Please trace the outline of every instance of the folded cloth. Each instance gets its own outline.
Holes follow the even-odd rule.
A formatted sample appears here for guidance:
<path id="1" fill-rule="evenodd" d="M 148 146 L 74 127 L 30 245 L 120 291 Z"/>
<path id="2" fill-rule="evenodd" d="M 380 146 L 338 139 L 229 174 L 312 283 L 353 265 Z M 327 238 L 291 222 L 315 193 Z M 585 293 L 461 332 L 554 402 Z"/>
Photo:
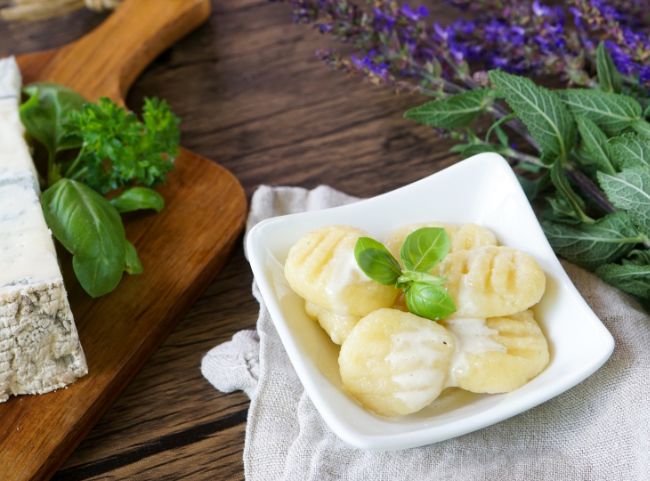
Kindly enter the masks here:
<path id="1" fill-rule="evenodd" d="M 465 481 L 506 479 L 512 481 L 648 481 L 650 475 L 650 319 L 633 300 L 582 269 L 565 262 L 564 267 L 582 294 L 616 339 L 616 349 L 606 365 L 578 386 L 536 408 L 485 429 L 433 445 L 402 451 L 372 452 L 348 447 L 328 429 L 306 394 L 292 367 L 257 289 L 252 290 L 261 306 L 256 331 L 241 331 L 230 341 L 214 348 L 202 360 L 202 373 L 216 388 L 225 392 L 244 390 L 251 398 L 246 433 L 244 455 L 245 476 L 248 481 L 387 481 L 406 480 Z M 273 188 L 264 186 L 255 191 L 247 228 L 267 217 L 339 205 L 356 200 L 326 186 L 310 191 L 298 188 Z"/>

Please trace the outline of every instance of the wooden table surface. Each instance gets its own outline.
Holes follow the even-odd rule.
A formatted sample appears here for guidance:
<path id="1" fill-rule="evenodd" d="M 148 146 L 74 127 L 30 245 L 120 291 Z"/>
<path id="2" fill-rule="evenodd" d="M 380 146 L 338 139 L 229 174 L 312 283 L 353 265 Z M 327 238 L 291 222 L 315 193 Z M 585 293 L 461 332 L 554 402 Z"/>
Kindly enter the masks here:
<path id="1" fill-rule="evenodd" d="M 329 69 L 313 56 L 316 49 L 332 45 L 330 39 L 303 25 L 292 25 L 289 5 L 261 0 L 221 0 L 215 3 L 210 21 L 160 56 L 136 82 L 127 103 L 138 112 L 144 96 L 165 97 L 182 120 L 183 145 L 224 165 L 239 178 L 249 197 L 259 184 L 313 186 L 326 183 L 356 196 L 371 196 L 399 187 L 443 168 L 457 159 L 446 152 L 450 145 L 427 129 L 400 118 L 405 108 L 422 100 L 415 97 L 401 96 Z M 252 276 L 240 243 L 228 264 L 164 343 L 56 475 L 57 480 L 117 479 L 132 480 L 244 480 L 242 457 L 248 401 L 244 393 L 222 394 L 214 389 L 200 374 L 201 356 L 214 346 L 229 339 L 237 330 L 254 328 L 258 306 L 251 293 Z M 104 16 L 87 12 L 78 12 L 53 20 L 24 24 L 0 24 L 0 56 L 57 47 L 85 33 L 101 22 Z M 433 7 L 432 14 L 438 19 L 453 15 L 447 6 Z"/>

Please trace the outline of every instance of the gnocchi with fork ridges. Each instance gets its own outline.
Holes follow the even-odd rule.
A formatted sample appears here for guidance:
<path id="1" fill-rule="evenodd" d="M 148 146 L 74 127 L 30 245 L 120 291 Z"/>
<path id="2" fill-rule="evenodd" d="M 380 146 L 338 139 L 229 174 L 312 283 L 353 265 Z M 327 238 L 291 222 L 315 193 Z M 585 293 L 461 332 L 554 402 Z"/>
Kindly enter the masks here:
<path id="1" fill-rule="evenodd" d="M 485 319 L 475 319 L 451 318 L 442 322 L 456 338 L 457 348 L 452 361 L 449 384 L 476 393 L 500 393 L 512 391 L 522 386 L 542 371 L 548 363 L 550 358 L 547 340 L 534 318 L 531 310 L 508 316 Z"/>
<path id="2" fill-rule="evenodd" d="M 398 290 L 394 287 L 380 284 L 368 278 L 358 266 L 354 254 L 355 245 L 358 238 L 367 235 L 362 230 L 347 226 L 328 226 L 311 232 L 300 238 L 291 248 L 285 263 L 284 274 L 291 288 L 304 299 L 336 314 L 362 317 L 379 308 L 392 306 L 398 294 Z"/>
<path id="3" fill-rule="evenodd" d="M 454 337 L 441 325 L 410 313 L 394 309 L 384 308 L 375 311 L 361 319 L 347 337 L 340 350 L 339 363 L 341 378 L 345 390 L 366 408 L 379 415 L 388 416 L 406 415 L 418 411 L 432 402 L 444 390 L 454 347 Z"/>
<path id="4" fill-rule="evenodd" d="M 317 321 L 321 327 L 335 344 L 341 345 L 358 322 L 361 317 L 342 314 L 337 314 L 314 303 L 307 301 L 305 303 L 305 310 L 309 317 Z"/>
<path id="5" fill-rule="evenodd" d="M 386 245 L 390 252 L 398 259 L 400 258 L 400 250 L 407 236 L 417 230 L 424 227 L 440 227 L 444 228 L 450 240 L 450 253 L 486 246 L 494 246 L 498 245 L 496 237 L 493 232 L 486 228 L 475 224 L 460 224 L 458 225 L 434 222 L 407 225 L 399 228 L 392 233 L 386 241 Z"/>
<path id="6" fill-rule="evenodd" d="M 544 272 L 532 256 L 512 248 L 500 246 L 488 246 L 469 250 L 464 250 L 447 255 L 440 264 L 434 267 L 434 273 L 446 279 L 446 286 L 456 305 L 455 317 L 485 318 L 511 315 L 524 311 L 539 302 L 546 288 L 546 280 Z"/>

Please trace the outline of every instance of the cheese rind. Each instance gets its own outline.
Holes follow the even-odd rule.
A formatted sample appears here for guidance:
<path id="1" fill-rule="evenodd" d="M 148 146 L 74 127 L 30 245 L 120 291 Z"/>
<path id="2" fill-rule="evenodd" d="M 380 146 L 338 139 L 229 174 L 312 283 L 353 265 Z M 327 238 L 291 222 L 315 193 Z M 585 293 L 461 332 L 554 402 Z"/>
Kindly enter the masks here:
<path id="1" fill-rule="evenodd" d="M 87 365 L 68 301 L 51 234 L 45 222 L 39 200 L 37 175 L 24 136 L 24 129 L 20 122 L 18 111 L 20 88 L 20 73 L 13 58 L 0 59 L 0 402 L 6 401 L 11 395 L 44 393 L 66 386 L 87 373 Z"/>

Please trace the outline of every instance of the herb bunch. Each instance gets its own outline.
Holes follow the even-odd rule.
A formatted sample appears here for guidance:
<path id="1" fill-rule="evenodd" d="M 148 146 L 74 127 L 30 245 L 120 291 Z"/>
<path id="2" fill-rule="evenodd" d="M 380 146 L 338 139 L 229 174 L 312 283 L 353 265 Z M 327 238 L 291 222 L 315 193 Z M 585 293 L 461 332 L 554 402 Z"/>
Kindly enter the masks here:
<path id="1" fill-rule="evenodd" d="M 598 48 L 598 87 L 589 89 L 567 89 L 551 90 L 535 84 L 532 80 L 497 70 L 489 71 L 490 86 L 428 103 L 407 111 L 405 116 L 424 124 L 454 133 L 462 142 L 452 149 L 465 156 L 484 151 L 510 152 L 509 132 L 503 128 L 504 119 L 512 119 L 524 124 L 535 151 L 520 158 L 518 166 L 526 168 L 530 175 L 520 179 L 530 199 L 542 198 L 542 224 L 548 239 L 556 252 L 570 261 L 596 272 L 601 278 L 650 305 L 650 124 L 646 119 L 650 113 L 634 98 L 624 94 L 622 77 L 601 42 Z M 479 134 L 475 127 L 478 117 L 497 106 L 507 112 L 503 118 L 494 122 L 485 134 Z"/>
<path id="2" fill-rule="evenodd" d="M 431 274 L 432 269 L 448 254 L 450 246 L 449 238 L 444 228 L 420 228 L 407 236 L 400 250 L 400 256 L 403 268 L 384 245 L 372 238 L 362 237 L 357 240 L 354 253 L 358 265 L 367 276 L 381 284 L 394 286 L 404 291 L 404 296 L 408 310 L 421 317 L 436 321 L 444 318 L 456 311 L 456 306 L 444 285 L 445 279 Z"/>
<path id="3" fill-rule="evenodd" d="M 57 240 L 72 254 L 73 269 L 81 285 L 90 296 L 96 297 L 109 293 L 118 285 L 124 272 L 131 274 L 141 273 L 143 268 L 135 247 L 127 239 L 120 214 L 143 209 L 161 210 L 164 206 L 164 198 L 151 187 L 164 181 L 178 153 L 179 137 L 179 123 L 166 102 L 155 99 L 146 99 L 141 122 L 135 115 L 107 98 L 102 98 L 96 103 L 89 103 L 78 93 L 56 84 L 38 83 L 27 86 L 24 90 L 27 98 L 20 108 L 20 116 L 30 138 L 42 146 L 47 154 L 47 168 L 44 176 L 41 202 L 46 221 Z"/>

